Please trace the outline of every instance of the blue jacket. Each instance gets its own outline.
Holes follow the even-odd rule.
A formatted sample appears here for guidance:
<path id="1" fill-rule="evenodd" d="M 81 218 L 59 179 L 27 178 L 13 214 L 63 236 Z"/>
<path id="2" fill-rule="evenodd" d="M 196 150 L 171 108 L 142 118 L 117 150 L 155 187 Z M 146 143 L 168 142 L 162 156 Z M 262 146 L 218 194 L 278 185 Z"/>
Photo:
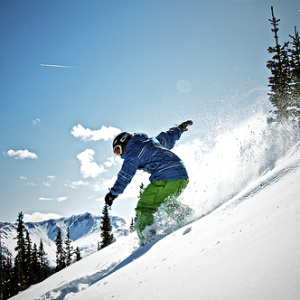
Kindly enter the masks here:
<path id="1" fill-rule="evenodd" d="M 111 193 L 115 196 L 117 196 L 123 192 L 135 174 L 137 170 L 143 170 L 151 174 L 150 179 L 149 177 L 150 182 L 159 180 L 166 181 L 188 178 L 188 174 L 183 163 L 177 155 L 170 151 L 174 146 L 176 141 L 180 138 L 182 131 L 177 127 L 173 127 L 166 132 L 162 132 L 155 138 L 149 138 L 146 134 L 140 133 L 134 134 L 127 144 L 125 153 L 122 157 L 124 160 L 123 164 L 116 181 L 114 185 L 111 189 Z"/>

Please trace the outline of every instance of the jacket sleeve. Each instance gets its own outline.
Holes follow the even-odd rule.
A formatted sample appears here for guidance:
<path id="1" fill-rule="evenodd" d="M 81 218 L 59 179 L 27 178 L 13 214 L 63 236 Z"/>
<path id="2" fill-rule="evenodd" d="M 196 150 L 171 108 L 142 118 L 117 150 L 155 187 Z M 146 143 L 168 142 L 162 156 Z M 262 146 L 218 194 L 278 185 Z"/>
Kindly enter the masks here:
<path id="1" fill-rule="evenodd" d="M 132 161 L 124 160 L 121 170 L 119 171 L 117 179 L 114 185 L 110 190 L 113 195 L 116 196 L 123 193 L 123 192 L 127 186 L 131 181 L 137 170 L 138 166 L 137 162 Z"/>
<path id="2" fill-rule="evenodd" d="M 167 131 L 165 132 L 161 132 L 156 138 L 160 143 L 162 146 L 170 150 L 171 149 L 174 147 L 176 141 L 181 137 L 182 131 L 177 127 L 172 127 Z"/>

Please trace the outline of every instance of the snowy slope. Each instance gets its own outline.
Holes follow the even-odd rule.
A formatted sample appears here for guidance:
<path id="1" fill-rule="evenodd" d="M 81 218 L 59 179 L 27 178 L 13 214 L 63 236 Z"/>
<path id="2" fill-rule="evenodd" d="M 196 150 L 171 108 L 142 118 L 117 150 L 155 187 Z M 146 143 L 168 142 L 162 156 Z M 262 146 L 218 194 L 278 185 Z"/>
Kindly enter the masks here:
<path id="1" fill-rule="evenodd" d="M 121 238 L 114 244 L 76 263 L 16 296 L 11 299 L 167 299 L 205 299 L 282 300 L 299 299 L 300 268 L 300 145 L 299 143 L 280 156 L 266 164 L 271 168 L 261 170 L 257 177 L 251 176 L 244 188 L 227 187 L 235 192 L 228 202 L 217 198 L 215 203 L 209 203 L 212 212 L 202 217 L 197 216 L 194 221 L 153 243 L 140 248 L 135 233 Z M 212 208 L 218 206 L 217 210 Z"/>
<path id="2" fill-rule="evenodd" d="M 65 239 L 67 233 L 67 229 L 70 228 L 70 238 L 73 242 L 72 243 L 73 248 L 79 247 L 82 257 L 85 257 L 97 251 L 97 243 L 101 241 L 100 233 L 101 216 L 96 216 L 88 213 L 78 215 L 74 215 L 68 218 L 64 217 L 57 219 L 52 219 L 39 222 L 26 222 L 25 227 L 29 232 L 32 243 L 36 243 L 38 247 L 41 239 L 43 243 L 46 254 L 47 252 L 48 263 L 51 267 L 55 267 L 55 252 L 56 250 L 55 241 L 58 231 L 61 230 L 63 239 Z M 8 222 L 4 223 L 0 223 L 2 242 L 2 246 L 6 254 L 15 256 L 16 238 L 17 233 L 16 230 L 17 224 Z M 111 216 L 111 223 L 113 227 L 113 234 L 116 239 L 129 233 L 128 226 L 123 218 Z"/>

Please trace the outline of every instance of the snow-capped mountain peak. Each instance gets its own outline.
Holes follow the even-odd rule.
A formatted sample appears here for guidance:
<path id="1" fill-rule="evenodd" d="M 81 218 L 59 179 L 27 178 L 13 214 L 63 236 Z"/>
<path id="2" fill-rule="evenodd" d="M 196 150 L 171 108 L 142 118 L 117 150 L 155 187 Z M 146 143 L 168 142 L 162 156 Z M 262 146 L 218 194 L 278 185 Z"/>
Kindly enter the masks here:
<path id="1" fill-rule="evenodd" d="M 89 255 L 97 250 L 97 244 L 101 239 L 100 234 L 101 216 L 97 216 L 87 212 L 79 215 L 73 215 L 70 217 L 63 217 L 37 222 L 25 222 L 25 227 L 28 229 L 32 242 L 39 245 L 41 239 L 43 243 L 45 250 L 48 255 L 49 265 L 53 267 L 55 264 L 55 250 L 56 252 L 55 240 L 60 229 L 63 241 L 66 237 L 68 227 L 70 232 L 70 238 L 73 242 L 73 247 L 79 247 L 83 257 Z M 17 232 L 16 233 L 17 223 L 0 222 L 2 242 L 2 246 L 5 254 L 15 256 L 16 239 L 15 239 Z M 111 223 L 113 230 L 114 237 L 117 239 L 121 236 L 128 234 L 128 226 L 123 218 L 111 216 Z"/>

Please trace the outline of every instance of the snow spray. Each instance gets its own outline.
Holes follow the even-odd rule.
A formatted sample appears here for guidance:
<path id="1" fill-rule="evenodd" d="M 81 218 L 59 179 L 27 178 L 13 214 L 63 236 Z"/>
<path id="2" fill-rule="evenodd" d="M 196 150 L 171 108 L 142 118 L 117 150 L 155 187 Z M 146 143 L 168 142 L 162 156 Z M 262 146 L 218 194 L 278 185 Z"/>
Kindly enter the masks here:
<path id="1" fill-rule="evenodd" d="M 241 122 L 230 129 L 224 129 L 219 131 L 214 138 L 204 141 L 197 138 L 183 144 L 179 144 L 173 150 L 184 162 L 189 173 L 190 181 L 188 186 L 179 199 L 182 203 L 187 205 L 195 211 L 195 217 L 198 218 L 209 213 L 242 191 L 252 182 L 260 176 L 275 167 L 277 161 L 286 154 L 289 149 L 300 140 L 299 126 L 292 123 L 269 123 L 267 116 L 263 113 L 256 113 L 255 115 Z M 159 211 L 156 217 L 156 223 L 159 229 L 171 227 L 170 220 Z M 194 127 L 198 124 L 195 122 Z"/>

